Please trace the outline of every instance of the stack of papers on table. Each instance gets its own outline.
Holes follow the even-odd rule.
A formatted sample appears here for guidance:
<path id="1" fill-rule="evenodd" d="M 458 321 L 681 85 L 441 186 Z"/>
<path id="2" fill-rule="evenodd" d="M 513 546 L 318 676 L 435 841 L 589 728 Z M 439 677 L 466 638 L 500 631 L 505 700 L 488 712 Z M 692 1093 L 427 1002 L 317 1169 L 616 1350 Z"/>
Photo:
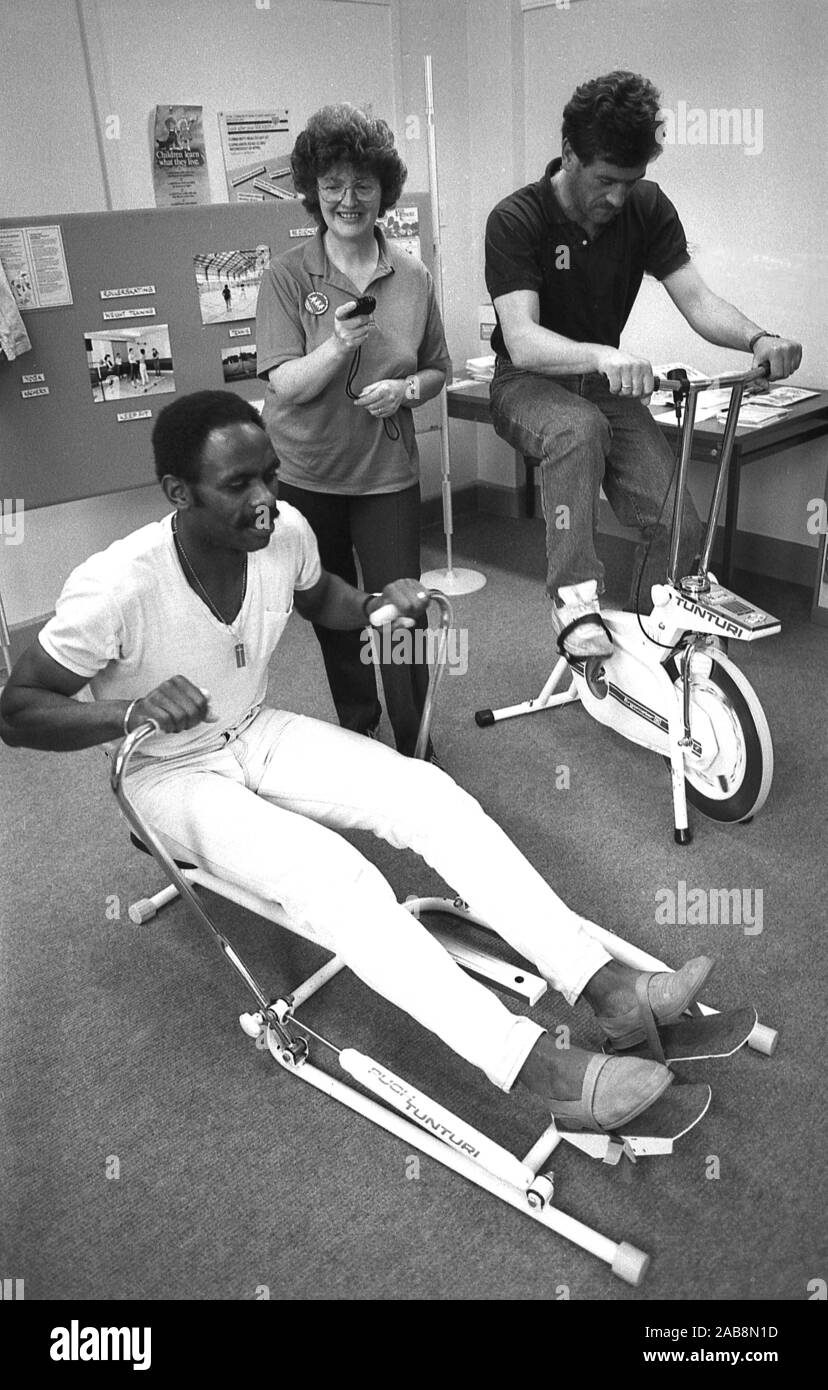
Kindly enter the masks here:
<path id="1" fill-rule="evenodd" d="M 790 386 L 781 385 L 759 393 L 753 393 L 741 402 L 738 423 L 740 427 L 761 427 L 784 418 L 791 406 L 817 395 L 816 391 Z M 726 411 L 719 413 L 718 418 L 723 421 L 726 417 Z"/>
<path id="2" fill-rule="evenodd" d="M 466 359 L 465 370 L 470 379 L 477 381 L 489 381 L 493 378 L 495 363 L 495 354 L 485 356 Z"/>
<path id="3" fill-rule="evenodd" d="M 753 428 L 760 427 L 777 421 L 785 417 L 787 412 L 785 407 L 773 409 L 769 406 L 759 404 L 754 400 L 741 402 L 738 419 L 738 426 Z M 717 418 L 718 423 L 724 423 L 727 416 L 727 409 L 718 411 Z"/>
<path id="4" fill-rule="evenodd" d="M 777 410 L 781 408 L 788 408 L 804 400 L 818 395 L 818 391 L 791 386 L 784 385 L 771 388 L 767 391 L 750 397 L 753 403 L 769 409 Z"/>

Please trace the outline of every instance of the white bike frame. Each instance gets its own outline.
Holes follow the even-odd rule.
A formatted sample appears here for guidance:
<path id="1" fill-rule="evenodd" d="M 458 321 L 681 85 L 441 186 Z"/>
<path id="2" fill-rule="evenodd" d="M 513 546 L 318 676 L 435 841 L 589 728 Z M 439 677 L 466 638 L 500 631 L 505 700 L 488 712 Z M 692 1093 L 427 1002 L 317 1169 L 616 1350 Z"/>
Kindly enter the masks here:
<path id="1" fill-rule="evenodd" d="M 633 743 L 666 757 L 670 763 L 676 840 L 683 844 L 689 840 L 684 751 L 690 748 L 700 769 L 705 766 L 705 749 L 712 758 L 715 739 L 708 717 L 696 707 L 691 723 L 691 687 L 694 657 L 705 653 L 714 638 L 753 641 L 780 632 L 780 621 L 718 584 L 707 568 L 726 482 L 744 385 L 767 375 L 764 368 L 688 382 L 656 377 L 656 389 L 670 389 L 685 398 L 671 536 L 668 580 L 652 587 L 653 612 L 647 616 L 607 609 L 601 614 L 613 640 L 613 653 L 605 658 L 578 659 L 561 656 L 537 697 L 512 706 L 477 713 L 480 726 L 578 701 L 598 722 L 613 728 Z M 732 389 L 719 467 L 699 565 L 693 575 L 677 580 L 678 552 L 697 397 L 702 390 L 726 387 Z M 718 652 L 716 659 L 741 689 L 750 689 L 735 664 Z M 681 682 L 678 686 L 664 665 L 670 653 L 680 662 Z M 771 760 L 761 791 L 766 794 L 772 774 Z"/>

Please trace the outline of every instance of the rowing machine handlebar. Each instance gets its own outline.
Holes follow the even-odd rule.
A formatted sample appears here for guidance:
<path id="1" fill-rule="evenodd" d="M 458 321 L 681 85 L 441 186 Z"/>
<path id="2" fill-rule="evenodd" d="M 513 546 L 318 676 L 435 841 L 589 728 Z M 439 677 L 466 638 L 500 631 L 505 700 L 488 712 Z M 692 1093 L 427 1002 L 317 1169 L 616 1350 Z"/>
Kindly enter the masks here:
<path id="1" fill-rule="evenodd" d="M 147 720 L 130 732 L 121 742 L 112 759 L 110 771 L 110 786 L 120 802 L 122 787 L 128 764 L 137 748 L 150 737 L 159 732 L 161 728 L 155 720 Z"/>
<path id="2" fill-rule="evenodd" d="M 430 601 L 435 603 L 439 610 L 439 635 L 437 652 L 431 668 L 414 754 L 415 759 L 424 759 L 427 751 L 437 689 L 444 671 L 448 632 L 453 622 L 453 611 L 448 598 L 439 590 L 431 589 L 427 591 Z M 369 615 L 370 625 L 379 628 L 400 618 L 399 610 L 392 604 L 383 604 Z"/>
<path id="3" fill-rule="evenodd" d="M 401 618 L 400 612 L 394 604 L 386 603 L 371 612 L 369 616 L 370 625 L 379 628 Z M 436 604 L 440 610 L 440 626 L 450 626 L 452 621 L 452 612 L 450 603 L 444 594 L 437 589 L 427 590 L 428 599 Z M 413 622 L 413 619 L 401 619 L 405 622 Z"/>

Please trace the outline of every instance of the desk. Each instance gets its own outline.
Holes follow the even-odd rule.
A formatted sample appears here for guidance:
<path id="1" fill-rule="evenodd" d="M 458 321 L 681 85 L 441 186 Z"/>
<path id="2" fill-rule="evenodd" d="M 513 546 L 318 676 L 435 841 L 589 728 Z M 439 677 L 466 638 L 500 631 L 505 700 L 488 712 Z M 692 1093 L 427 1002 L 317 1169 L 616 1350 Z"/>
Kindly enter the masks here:
<path id="1" fill-rule="evenodd" d="M 741 469 L 747 464 L 784 450 L 828 434 L 828 392 L 821 393 L 789 409 L 780 420 L 759 428 L 742 427 L 737 430 L 729 472 L 724 517 L 723 559 L 717 570 L 721 582 L 730 587 L 732 576 L 732 556 L 737 526 Z M 488 383 L 476 383 L 447 392 L 449 417 L 490 425 Z M 707 420 L 695 428 L 692 458 L 697 461 L 718 463 L 724 426 Z M 534 476 L 537 460 L 524 457 L 526 472 L 526 516 L 534 516 Z M 666 416 L 658 422 L 671 446 L 675 447 L 678 431 L 674 419 L 671 424 Z"/>

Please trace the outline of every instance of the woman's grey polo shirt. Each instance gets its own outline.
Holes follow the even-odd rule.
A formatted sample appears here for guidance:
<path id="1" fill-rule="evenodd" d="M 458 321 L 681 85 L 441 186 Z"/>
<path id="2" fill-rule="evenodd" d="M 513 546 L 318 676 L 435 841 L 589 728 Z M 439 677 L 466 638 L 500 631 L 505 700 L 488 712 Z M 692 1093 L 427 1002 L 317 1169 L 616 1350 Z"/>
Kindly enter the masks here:
<path id="1" fill-rule="evenodd" d="M 353 359 L 346 359 L 338 373 L 315 399 L 301 404 L 280 403 L 268 383 L 263 412 L 264 422 L 281 463 L 281 478 L 310 491 L 355 495 L 398 491 L 413 485 L 419 477 L 419 462 L 411 409 L 401 408 L 393 418 L 401 438 L 390 440 L 381 421 L 355 405 L 344 390 Z M 365 385 L 381 379 L 400 379 L 425 368 L 447 371 L 450 361 L 431 276 L 422 262 L 389 244 L 378 227 L 379 259 L 374 278 L 365 291 L 376 297 L 375 326 L 362 348 L 359 369 L 350 387 L 356 396 Z M 259 292 L 257 315 L 257 371 L 264 380 L 274 366 L 309 354 L 332 336 L 335 309 L 359 296 L 354 284 L 328 260 L 322 233 L 282 256 L 265 272 Z"/>

